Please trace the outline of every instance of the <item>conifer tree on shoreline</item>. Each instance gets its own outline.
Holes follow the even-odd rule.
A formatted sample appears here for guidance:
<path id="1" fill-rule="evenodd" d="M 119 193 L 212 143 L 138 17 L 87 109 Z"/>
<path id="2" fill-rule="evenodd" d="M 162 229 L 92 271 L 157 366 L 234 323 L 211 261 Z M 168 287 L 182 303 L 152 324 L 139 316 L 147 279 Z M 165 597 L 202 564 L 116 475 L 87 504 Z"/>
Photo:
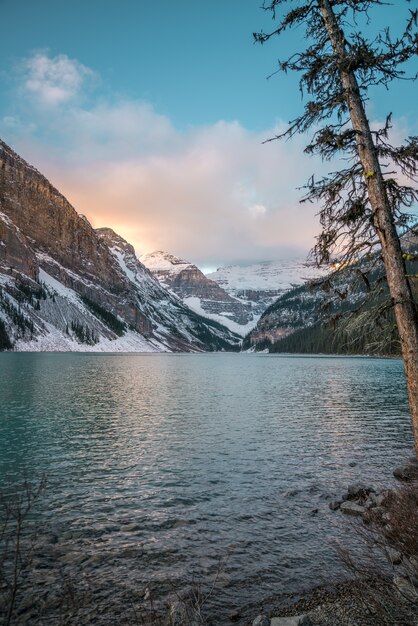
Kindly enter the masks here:
<path id="1" fill-rule="evenodd" d="M 418 56 L 418 11 L 409 10 L 404 33 L 393 39 L 388 28 L 370 41 L 360 31 L 359 23 L 367 19 L 370 11 L 384 4 L 381 0 L 267 0 L 262 7 L 271 12 L 277 26 L 269 33 L 254 33 L 255 41 L 263 43 L 293 27 L 305 26 L 307 47 L 278 64 L 282 71 L 294 70 L 301 73 L 300 88 L 309 98 L 301 115 L 291 122 L 286 132 L 272 139 L 286 138 L 313 129 L 313 139 L 304 151 L 310 154 L 319 154 L 325 161 L 342 156 L 346 159 L 343 168 L 319 180 L 312 177 L 307 186 L 306 200 L 320 203 L 320 221 L 322 229 L 313 252 L 316 262 L 321 265 L 336 264 L 344 266 L 370 259 L 371 264 L 377 256 L 383 261 L 387 283 L 399 333 L 405 369 L 416 450 L 418 458 L 418 314 L 407 275 L 399 237 L 400 231 L 407 226 L 409 217 L 405 210 L 418 201 L 418 137 L 409 137 L 402 146 L 391 145 L 389 138 L 391 114 L 387 118 L 384 127 L 376 131 L 371 128 L 366 111 L 368 88 L 378 85 L 388 86 L 394 80 L 415 80 L 417 76 L 407 76 L 404 65 Z M 407 180 L 407 184 L 401 183 L 399 173 Z"/>

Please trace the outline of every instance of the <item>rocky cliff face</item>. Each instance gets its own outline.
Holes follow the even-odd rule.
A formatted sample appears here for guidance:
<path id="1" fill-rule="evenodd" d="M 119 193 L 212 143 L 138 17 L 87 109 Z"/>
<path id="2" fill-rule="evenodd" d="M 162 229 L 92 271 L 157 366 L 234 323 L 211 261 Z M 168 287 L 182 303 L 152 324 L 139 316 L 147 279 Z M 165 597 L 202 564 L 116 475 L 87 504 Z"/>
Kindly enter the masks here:
<path id="1" fill-rule="evenodd" d="M 218 283 L 208 278 L 193 264 L 168 253 L 157 251 L 141 257 L 141 262 L 148 268 L 161 284 L 179 297 L 187 306 L 205 316 L 219 321 L 241 334 L 245 334 L 256 322 L 251 305 L 243 302 L 227 293 Z"/>
<path id="2" fill-rule="evenodd" d="M 16 227 L 8 216 L 0 212 L 0 266 L 7 269 L 15 268 L 18 271 L 26 275 L 32 279 L 36 280 L 38 273 L 38 264 L 34 253 L 27 244 L 25 237 L 21 234 L 20 230 Z"/>
<path id="3" fill-rule="evenodd" d="M 88 280 L 100 281 L 101 285 L 113 291 L 122 287 L 119 283 L 120 277 L 114 272 L 114 268 L 109 259 L 109 252 L 95 233 L 88 221 L 77 213 L 64 196 L 57 191 L 42 174 L 28 164 L 5 144 L 0 141 L 0 187 L 2 210 L 12 221 L 14 225 L 32 241 L 36 243 L 37 250 L 53 258 L 55 262 L 73 270 Z"/>
<path id="4" fill-rule="evenodd" d="M 105 349 L 132 349 L 207 350 L 236 348 L 240 340 L 233 333 L 192 313 L 162 287 L 136 258 L 132 246 L 108 229 L 95 230 L 46 179 L 0 140 L 0 321 L 17 349 L 54 349 L 55 344 L 60 349 L 100 349 L 101 341 Z"/>
<path id="5" fill-rule="evenodd" d="M 81 217 L 65 198 L 52 186 L 42 174 L 28 164 L 5 144 L 0 142 L 0 194 L 1 210 L 24 238 L 26 249 L 36 251 L 38 266 L 43 268 L 65 286 L 74 289 L 82 294 L 89 294 L 102 305 L 108 307 L 116 314 L 120 315 L 140 333 L 149 335 L 151 331 L 151 324 L 135 307 L 129 292 L 129 286 L 123 275 L 117 270 L 108 249 L 85 218 Z M 31 277 L 36 279 L 37 271 L 34 267 Z"/>
<path id="6" fill-rule="evenodd" d="M 225 291 L 216 283 L 210 280 L 193 264 L 168 253 L 158 251 L 149 254 L 143 255 L 141 261 L 159 280 L 159 282 L 172 289 L 181 297 L 197 296 L 202 298 L 222 300 L 227 301 L 231 299 Z"/>

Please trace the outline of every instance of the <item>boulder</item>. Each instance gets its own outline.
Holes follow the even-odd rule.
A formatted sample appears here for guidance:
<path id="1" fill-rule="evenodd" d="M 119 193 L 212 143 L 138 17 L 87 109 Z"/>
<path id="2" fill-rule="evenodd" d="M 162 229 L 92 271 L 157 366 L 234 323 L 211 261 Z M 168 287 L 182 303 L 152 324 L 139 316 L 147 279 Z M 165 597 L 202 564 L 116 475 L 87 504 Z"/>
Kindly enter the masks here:
<path id="1" fill-rule="evenodd" d="M 270 622 L 271 622 L 270 618 L 265 615 L 263 615 L 261 614 L 255 618 L 253 622 L 253 626 L 270 626 Z"/>
<path id="2" fill-rule="evenodd" d="M 347 495 L 349 500 L 360 499 L 365 499 L 370 493 L 375 492 L 373 488 L 365 486 L 364 484 L 359 483 L 355 484 L 349 484 L 347 491 Z"/>
<path id="3" fill-rule="evenodd" d="M 394 477 L 402 481 L 409 482 L 414 480 L 418 480 L 418 462 L 414 461 L 399 467 L 394 470 L 393 473 Z"/>
<path id="4" fill-rule="evenodd" d="M 387 555 L 390 561 L 393 565 L 397 565 L 401 563 L 402 561 L 402 553 L 395 549 L 391 547 L 387 547 L 386 549 Z"/>
<path id="5" fill-rule="evenodd" d="M 408 578 L 399 575 L 395 575 L 393 579 L 394 584 L 400 594 L 411 602 L 418 604 L 418 591 Z"/>
<path id="6" fill-rule="evenodd" d="M 329 508 L 333 511 L 334 511 L 339 509 L 341 505 L 341 501 L 333 501 L 329 503 Z"/>
<path id="7" fill-rule="evenodd" d="M 306 615 L 298 615 L 300 616 L 282 617 L 275 617 L 271 618 L 271 626 L 312 626 L 312 622 L 310 618 Z"/>
<path id="8" fill-rule="evenodd" d="M 228 616 L 230 621 L 236 621 L 240 619 L 241 615 L 239 611 L 240 610 L 234 610 Z"/>
<path id="9" fill-rule="evenodd" d="M 362 506 L 352 501 L 346 501 L 341 504 L 340 509 L 342 511 L 347 514 L 356 515 L 363 515 L 366 511 L 365 507 Z"/>

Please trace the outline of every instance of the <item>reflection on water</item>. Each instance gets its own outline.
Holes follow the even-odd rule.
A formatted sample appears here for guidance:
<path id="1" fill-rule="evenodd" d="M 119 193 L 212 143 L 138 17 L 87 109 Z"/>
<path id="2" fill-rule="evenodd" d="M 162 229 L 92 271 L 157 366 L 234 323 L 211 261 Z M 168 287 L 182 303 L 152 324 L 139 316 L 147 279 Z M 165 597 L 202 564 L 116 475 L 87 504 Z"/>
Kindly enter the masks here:
<path id="1" fill-rule="evenodd" d="M 326 503 L 341 494 L 349 482 L 360 480 L 382 486 L 390 482 L 392 468 L 413 451 L 402 362 L 396 360 L 262 355 L 159 355 L 1 354 L 0 359 L 0 475 L 19 477 L 24 470 L 30 476 L 49 475 L 43 515 L 51 530 L 62 542 L 68 541 L 88 556 L 82 569 L 113 589 L 135 588 L 150 580 L 163 591 L 174 581 L 180 586 L 194 575 L 209 579 L 216 572 L 220 558 L 229 558 L 219 579 L 220 590 L 212 601 L 215 608 L 251 602 L 274 593 L 293 591 L 327 580 L 339 571 L 331 542 L 341 533 Z"/>

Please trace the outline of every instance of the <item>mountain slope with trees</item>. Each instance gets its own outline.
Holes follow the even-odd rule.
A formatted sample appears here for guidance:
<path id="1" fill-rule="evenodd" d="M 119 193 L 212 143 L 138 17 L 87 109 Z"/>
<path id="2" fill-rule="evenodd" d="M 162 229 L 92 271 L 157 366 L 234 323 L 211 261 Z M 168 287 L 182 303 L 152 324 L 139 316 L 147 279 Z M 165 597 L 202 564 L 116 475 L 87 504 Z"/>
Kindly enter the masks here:
<path id="1" fill-rule="evenodd" d="M 326 281 L 309 282 L 302 286 L 296 287 L 279 297 L 263 314 L 256 327 L 244 340 L 243 349 L 267 350 L 271 352 L 401 355 L 399 337 L 381 262 L 368 275 L 368 283 L 362 278 L 363 266 L 346 268 L 331 274 Z M 416 302 L 418 302 L 418 226 L 407 232 L 401 241 L 407 271 Z M 370 284 L 376 287 L 371 291 Z"/>

